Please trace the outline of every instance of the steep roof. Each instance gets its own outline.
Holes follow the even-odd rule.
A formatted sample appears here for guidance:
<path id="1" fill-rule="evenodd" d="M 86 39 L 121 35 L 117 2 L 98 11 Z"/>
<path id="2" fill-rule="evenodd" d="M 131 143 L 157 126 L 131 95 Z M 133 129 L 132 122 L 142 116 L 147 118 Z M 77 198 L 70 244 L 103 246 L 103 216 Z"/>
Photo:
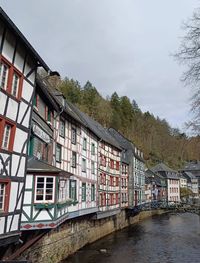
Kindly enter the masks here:
<path id="1" fill-rule="evenodd" d="M 152 168 L 150 169 L 154 172 L 176 172 L 176 171 L 172 169 L 163 163 L 160 163 L 158 164 Z"/>
<path id="2" fill-rule="evenodd" d="M 177 175 L 177 172 L 169 167 L 163 163 L 161 163 L 152 168 L 151 169 L 153 172 L 158 173 L 162 176 L 169 179 L 179 179 Z"/>
<path id="3" fill-rule="evenodd" d="M 194 175 L 190 172 L 183 172 L 182 175 L 188 179 L 191 179 L 189 180 L 193 179 L 197 179 L 195 175 Z"/>
<path id="4" fill-rule="evenodd" d="M 101 125 L 101 124 L 94 120 L 86 114 L 80 111 L 75 105 L 71 104 L 71 106 L 73 109 L 79 116 L 88 129 L 89 129 L 100 139 L 101 139 L 111 145 L 121 150 L 122 150 L 121 146 L 120 145 L 115 139 L 116 138 L 112 137 L 108 130 Z"/>
<path id="5" fill-rule="evenodd" d="M 13 31 L 17 38 L 18 37 L 20 39 L 23 44 L 29 51 L 33 57 L 34 58 L 41 64 L 46 71 L 48 71 L 50 70 L 46 63 L 44 61 L 39 55 L 29 42 L 21 32 L 11 20 L 1 7 L 0 8 L 0 18 L 6 25 L 7 26 Z"/>
<path id="6" fill-rule="evenodd" d="M 194 161 L 192 162 L 188 162 L 185 166 L 183 170 L 188 171 L 198 171 L 199 170 L 200 172 L 200 161 Z"/>
<path id="7" fill-rule="evenodd" d="M 137 159 L 138 159 L 143 162 L 144 162 L 144 159 L 142 157 L 135 153 L 135 148 L 136 148 L 134 144 L 126 138 L 119 132 L 113 128 L 109 128 L 108 130 L 111 135 L 115 138 L 122 148 L 126 149 L 128 152 L 129 158 L 131 158 L 133 154 Z"/>

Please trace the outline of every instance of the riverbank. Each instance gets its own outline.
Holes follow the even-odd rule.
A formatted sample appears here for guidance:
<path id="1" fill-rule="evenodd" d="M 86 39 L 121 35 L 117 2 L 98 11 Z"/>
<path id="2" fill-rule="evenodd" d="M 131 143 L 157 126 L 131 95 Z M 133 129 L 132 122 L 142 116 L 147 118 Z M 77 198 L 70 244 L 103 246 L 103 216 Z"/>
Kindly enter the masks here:
<path id="1" fill-rule="evenodd" d="M 190 213 L 175 213 L 172 212 L 147 218 L 138 223 L 132 225 L 119 231 L 114 232 L 107 236 L 91 244 L 89 244 L 79 250 L 73 255 L 62 261 L 62 263 L 123 263 L 128 263 L 132 262 L 137 263 L 168 263 L 166 262 L 175 263 L 179 262 L 184 263 L 194 263 L 199 262 L 200 227 L 200 221 L 198 215 Z"/>
<path id="2" fill-rule="evenodd" d="M 111 217 L 95 220 L 89 217 L 85 217 L 77 218 L 63 224 L 59 227 L 45 235 L 35 244 L 25 251 L 18 259 L 24 259 L 29 260 L 33 263 L 56 263 L 66 258 L 70 255 L 74 253 L 87 244 L 92 243 L 110 234 L 115 231 L 122 229 L 128 226 L 136 223 L 154 215 L 158 215 L 166 212 L 164 210 L 160 210 L 144 211 L 137 215 L 133 217 L 127 217 L 125 210 L 123 210 L 118 214 Z"/>

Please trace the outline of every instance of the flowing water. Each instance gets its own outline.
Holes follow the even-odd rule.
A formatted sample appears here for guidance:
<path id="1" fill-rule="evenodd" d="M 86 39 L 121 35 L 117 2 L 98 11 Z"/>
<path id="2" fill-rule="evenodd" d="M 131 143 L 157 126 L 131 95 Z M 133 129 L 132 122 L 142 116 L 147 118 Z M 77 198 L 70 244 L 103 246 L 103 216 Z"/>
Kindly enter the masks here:
<path id="1" fill-rule="evenodd" d="M 184 214 L 166 214 L 158 216 L 155 216 L 151 218 L 105 237 L 103 239 L 99 240 L 92 244 L 86 246 L 70 257 L 62 262 L 69 263 L 130 263 L 128 262 L 138 263 L 200 263 L 200 216 L 194 214 L 186 213 Z"/>

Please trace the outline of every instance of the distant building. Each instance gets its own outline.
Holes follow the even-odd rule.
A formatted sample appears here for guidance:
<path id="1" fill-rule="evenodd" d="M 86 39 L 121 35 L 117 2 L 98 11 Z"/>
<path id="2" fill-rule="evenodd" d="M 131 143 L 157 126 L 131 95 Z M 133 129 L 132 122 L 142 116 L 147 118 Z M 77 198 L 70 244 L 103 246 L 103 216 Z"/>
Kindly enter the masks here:
<path id="1" fill-rule="evenodd" d="M 149 169 L 145 171 L 145 195 L 146 201 L 155 200 L 162 201 L 166 201 L 167 197 L 167 186 L 165 178 L 155 173 L 150 169 Z M 151 195 L 150 193 L 151 191 Z"/>
<path id="2" fill-rule="evenodd" d="M 182 170 L 182 171 L 189 172 L 193 175 L 198 179 L 198 184 L 199 192 L 200 194 L 200 162 L 199 160 L 197 161 L 193 161 L 186 163 L 185 167 Z"/>
<path id="3" fill-rule="evenodd" d="M 187 184 L 186 188 L 190 189 L 192 191 L 193 195 L 193 197 L 197 198 L 199 197 L 199 193 L 198 178 L 190 172 L 182 172 L 181 174 L 183 178 L 184 176 L 185 180 L 186 178 Z"/>
<path id="4" fill-rule="evenodd" d="M 122 148 L 123 149 L 122 154 L 122 164 L 124 163 L 128 164 L 128 170 L 129 168 L 128 177 L 128 207 L 132 207 L 136 206 L 145 202 L 145 168 L 143 156 L 143 153 L 132 144 L 134 143 L 131 142 L 120 133 L 114 129 L 109 127 L 109 131 L 111 135 L 115 138 Z"/>
<path id="5" fill-rule="evenodd" d="M 155 173 L 160 175 L 165 179 L 167 187 L 167 201 L 170 202 L 180 202 L 180 180 L 178 176 L 178 173 L 167 166 L 163 163 L 161 163 L 152 168 L 150 169 Z"/>

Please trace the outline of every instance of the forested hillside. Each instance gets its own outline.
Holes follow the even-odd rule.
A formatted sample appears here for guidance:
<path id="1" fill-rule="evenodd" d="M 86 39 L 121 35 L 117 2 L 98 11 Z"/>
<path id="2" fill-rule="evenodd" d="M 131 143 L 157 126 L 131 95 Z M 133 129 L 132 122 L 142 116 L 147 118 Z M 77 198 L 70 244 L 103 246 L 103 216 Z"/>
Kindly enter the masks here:
<path id="1" fill-rule="evenodd" d="M 80 86 L 79 82 L 72 79 L 65 78 L 62 82 L 60 89 L 63 92 L 67 99 L 79 107 L 83 111 L 100 123 L 105 127 L 112 127 L 119 131 L 123 134 L 141 149 L 144 153 L 147 164 L 151 166 L 161 161 L 176 169 L 182 167 L 185 161 L 200 159 L 200 136 L 193 137 L 189 138 L 178 130 L 171 127 L 170 126 L 165 119 L 161 119 L 148 112 L 142 112 L 134 99 L 132 102 L 127 96 L 119 97 L 115 91 L 111 97 L 103 98 L 98 91 L 89 81 L 82 87 Z"/>

